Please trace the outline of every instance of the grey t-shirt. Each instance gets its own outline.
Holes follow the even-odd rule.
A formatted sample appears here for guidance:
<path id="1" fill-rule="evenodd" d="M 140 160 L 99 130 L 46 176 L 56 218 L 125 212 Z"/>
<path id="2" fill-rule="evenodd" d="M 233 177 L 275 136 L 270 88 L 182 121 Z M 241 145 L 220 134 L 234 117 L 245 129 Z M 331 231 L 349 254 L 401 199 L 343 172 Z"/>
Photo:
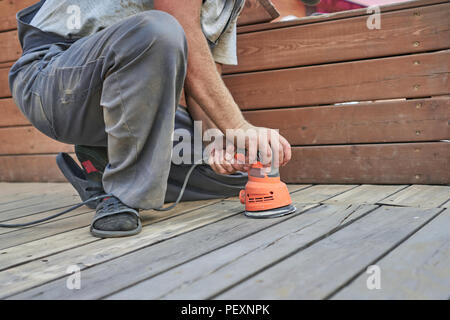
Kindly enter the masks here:
<path id="1" fill-rule="evenodd" d="M 47 0 L 31 22 L 32 25 L 46 32 L 51 32 L 64 37 L 69 37 L 73 36 L 82 37 L 90 35 L 103 29 L 127 17 L 144 11 L 154 9 L 153 0 L 112 0 L 108 1 L 100 0 L 95 1 L 89 0 Z M 201 15 L 201 26 L 206 38 L 217 45 L 213 46 L 212 53 L 215 61 L 224 64 L 237 64 L 236 45 L 236 27 L 237 13 L 229 25 L 228 23 L 235 7 L 235 3 L 239 0 L 204 0 Z M 242 4 L 238 10 L 242 10 Z"/>

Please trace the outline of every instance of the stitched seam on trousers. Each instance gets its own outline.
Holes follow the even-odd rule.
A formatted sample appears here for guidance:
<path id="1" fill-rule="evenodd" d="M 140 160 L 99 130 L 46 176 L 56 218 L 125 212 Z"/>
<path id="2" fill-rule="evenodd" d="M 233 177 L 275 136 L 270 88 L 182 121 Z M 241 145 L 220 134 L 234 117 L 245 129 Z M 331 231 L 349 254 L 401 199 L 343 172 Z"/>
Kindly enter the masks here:
<path id="1" fill-rule="evenodd" d="M 56 140 L 58 140 L 58 135 L 57 135 L 53 125 L 53 121 L 52 121 L 48 118 L 47 114 L 44 110 L 44 109 L 41 96 L 38 93 L 31 91 L 31 94 L 36 95 L 38 99 L 39 107 L 46 120 L 47 123 L 53 136 L 52 138 Z"/>
<path id="2" fill-rule="evenodd" d="M 135 140 L 134 146 L 135 148 L 135 160 L 137 164 L 138 158 L 138 151 L 136 138 L 132 133 L 129 125 L 127 120 L 125 118 L 124 122 L 126 126 L 130 136 L 131 137 Z M 122 114 L 125 114 L 124 104 L 123 102 L 122 95 L 122 91 L 119 80 L 117 74 L 114 74 L 116 80 L 118 84 L 119 93 L 120 101 L 120 107 L 122 111 Z M 136 164 L 134 167 L 135 172 L 134 173 L 135 178 L 136 176 Z"/>

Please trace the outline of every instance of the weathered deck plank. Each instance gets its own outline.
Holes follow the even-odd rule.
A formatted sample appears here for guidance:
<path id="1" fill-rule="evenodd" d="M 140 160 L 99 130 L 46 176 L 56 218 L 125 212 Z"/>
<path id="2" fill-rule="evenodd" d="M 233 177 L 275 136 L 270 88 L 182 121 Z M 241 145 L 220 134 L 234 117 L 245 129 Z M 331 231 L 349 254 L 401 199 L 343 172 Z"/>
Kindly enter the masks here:
<path id="1" fill-rule="evenodd" d="M 304 186 L 302 185 L 296 186 L 291 184 L 290 189 L 295 190 L 299 189 L 297 188 L 303 189 L 294 193 L 293 199 L 297 199 L 297 197 L 303 201 L 310 203 L 318 197 L 317 195 L 312 196 L 311 192 L 306 189 L 303 190 Z M 344 188 L 340 187 L 339 188 L 335 188 L 327 186 L 319 186 L 315 189 L 323 196 L 322 200 L 334 195 L 347 189 L 348 187 Z M 21 252 L 25 251 L 31 254 L 36 251 L 37 248 L 40 248 L 39 253 L 40 258 L 45 256 L 46 251 L 41 248 L 41 243 L 36 242 L 20 248 Z M 70 233 L 66 233 L 67 241 L 78 246 L 81 246 L 83 241 L 91 242 L 91 236 L 86 233 L 85 236 L 80 238 L 80 242 L 76 243 Z M 238 213 L 243 207 L 235 201 L 223 201 L 231 208 L 235 208 L 235 213 Z M 87 255 L 90 251 L 92 253 L 89 246 L 84 246 L 82 250 L 73 249 L 76 251 L 72 254 L 76 257 L 82 252 Z M 14 263 L 18 263 L 18 259 L 21 257 L 13 257 L 12 261 L 7 261 L 10 265 Z M 67 257 L 70 257 L 71 251 L 61 252 L 61 254 Z M 185 209 L 186 206 L 189 206 L 189 201 L 180 205 L 180 208 Z M 83 231 L 73 231 L 75 237 L 80 237 L 79 233 Z M 97 247 L 104 247 L 107 245 L 99 246 L 93 243 L 95 251 L 100 249 Z M 130 246 L 128 249 L 130 252 L 139 248 Z M 48 254 L 55 248 L 49 247 L 47 253 Z M 36 255 L 32 257 L 29 257 L 30 261 L 36 259 Z M 217 210 L 217 207 L 210 207 L 210 210 Z M 145 215 L 143 215 L 144 225 L 145 223 Z M 131 237 L 130 239 L 123 239 L 122 241 L 128 240 L 131 241 Z M 171 211 L 176 211 L 179 207 L 178 207 Z M 202 214 L 207 214 L 206 210 Z M 124 254 L 128 253 L 125 250 L 123 253 Z M 2 273 L 0 273 L 0 278 L 1 280 Z M 137 236 L 139 237 L 143 234 L 142 234 Z"/>
<path id="2" fill-rule="evenodd" d="M 126 289 L 110 297 L 110 299 L 202 299 L 209 298 L 238 282 L 267 267 L 297 250 L 339 229 L 375 209 L 377 206 L 369 206 L 353 207 L 326 205 L 308 211 L 285 222 L 264 230 L 252 236 L 215 251 L 151 279 L 141 282 L 135 286 Z"/>
<path id="3" fill-rule="evenodd" d="M 366 284 L 367 274 L 362 274 L 347 286 L 336 294 L 332 299 L 449 299 L 450 295 L 450 237 L 449 233 L 450 221 L 450 211 L 447 209 L 382 259 L 376 262 L 380 269 L 380 289 L 368 290 Z"/>
<path id="4" fill-rule="evenodd" d="M 304 204 L 319 203 L 327 200 L 328 199 L 352 189 L 359 185 L 344 185 L 332 184 L 330 185 L 315 185 L 309 188 L 306 188 L 299 193 L 296 194 L 296 198 L 295 202 Z"/>
<path id="5" fill-rule="evenodd" d="M 73 187 L 68 183 L 10 183 L 0 182 L 0 205 L 21 201 L 34 197 L 42 197 L 48 195 L 54 194 L 56 192 L 60 192 L 64 193 L 73 191 Z"/>
<path id="6" fill-rule="evenodd" d="M 3 229 L 7 231 L 11 231 L 0 234 L 0 250 L 16 246 L 37 240 L 46 238 L 58 234 L 85 227 L 89 225 L 93 216 L 94 210 L 82 207 L 77 209 L 71 213 L 71 216 L 67 217 L 62 216 L 61 218 L 50 222 L 40 224 L 30 227 L 26 227 L 18 229 Z M 35 216 L 30 216 L 23 218 L 19 218 L 18 221 L 14 220 L 7 221 L 8 223 L 21 222 L 26 222 L 35 219 Z M 54 214 L 60 211 L 60 209 L 47 213 L 35 215 L 41 217 L 46 216 L 50 214 Z"/>
<path id="7" fill-rule="evenodd" d="M 97 299 L 102 298 L 122 289 L 177 266 L 221 247 L 258 232 L 287 219 L 291 219 L 294 216 L 286 216 L 279 219 L 255 220 L 248 219 L 241 215 L 236 215 L 160 243 L 142 249 L 92 267 L 83 272 L 83 285 L 82 290 L 66 290 L 67 276 L 11 297 L 13 299 Z M 316 205 L 306 205 L 302 208 L 298 208 L 300 212 Z"/>
<path id="8" fill-rule="evenodd" d="M 67 230 L 54 235 L 23 243 L 22 245 L 9 247 L 0 251 L 0 270 L 6 269 L 16 264 L 21 264 L 63 251 L 61 247 L 65 247 L 65 250 L 82 246 L 95 241 L 100 241 L 100 239 L 94 237 L 89 233 L 87 228 L 80 227 L 73 230 Z M 194 201 L 183 203 L 183 205 L 179 206 L 168 212 L 148 211 L 141 212 L 142 222 L 143 226 L 152 224 L 178 216 L 185 213 L 221 202 L 218 200 L 204 200 L 202 201 Z M 59 228 L 54 224 L 50 226 L 52 230 Z M 86 226 L 90 224 L 91 215 L 88 215 L 89 221 Z M 58 242 L 58 246 L 53 245 Z M 86 220 L 84 216 L 82 221 Z"/>
<path id="9" fill-rule="evenodd" d="M 9 223 L 9 220 L 14 220 L 29 216 L 36 215 L 43 213 L 47 213 L 53 210 L 59 210 L 61 211 L 78 203 L 81 201 L 78 195 L 72 194 L 57 194 L 52 196 L 46 196 L 37 198 L 33 198 L 18 202 L 11 203 L 0 206 L 0 222 L 5 223 Z M 34 220 L 40 219 L 39 217 L 31 219 Z"/>
<path id="10" fill-rule="evenodd" d="M 325 201 L 323 203 L 338 204 L 375 204 L 381 200 L 407 187 L 406 185 L 362 185 L 350 190 Z"/>
<path id="11" fill-rule="evenodd" d="M 403 206 L 425 208 L 433 208 L 438 207 L 446 203 L 450 198 L 450 186 L 419 185 L 412 185 L 407 188 L 383 200 L 379 201 L 380 204 Z"/>
<path id="12" fill-rule="evenodd" d="M 242 205 L 240 203 L 229 201 L 222 201 L 214 206 L 214 208 L 202 208 L 144 227 L 141 233 L 133 237 L 125 238 L 114 238 L 104 239 L 47 257 L 42 260 L 37 260 L 0 272 L 0 282 L 3 288 L 0 294 L 0 298 L 3 298 L 46 282 L 65 276 L 67 267 L 71 265 L 78 265 L 82 270 L 150 245 L 184 233 L 239 213 Z"/>
<path id="13" fill-rule="evenodd" d="M 430 209 L 426 210 L 414 208 L 381 207 L 358 221 L 286 259 L 218 296 L 219 299 L 240 299 L 248 297 L 255 299 L 318 299 L 325 298 L 358 273 L 380 257 L 394 248 L 443 209 Z"/>
<path id="14" fill-rule="evenodd" d="M 445 197 L 447 186 L 309 185 L 288 185 L 294 204 L 306 212 L 277 219 L 261 220 L 246 219 L 241 213 L 244 207 L 235 198 L 182 203 L 175 209 L 166 213 L 147 211 L 141 213 L 145 227 L 141 234 L 130 238 L 100 240 L 89 235 L 88 228 L 93 210 L 85 208 L 53 221 L 31 228 L 16 230 L 0 229 L 0 268 L 1 298 L 31 299 L 174 298 L 290 298 L 337 298 L 354 294 L 356 284 L 363 285 L 367 276 L 364 272 L 367 265 L 377 262 L 384 268 L 400 272 L 404 268 L 408 268 L 405 261 L 415 260 L 418 271 L 428 282 L 417 279 L 408 286 L 406 275 L 395 284 L 395 273 L 384 279 L 391 285 L 385 295 L 381 292 L 362 294 L 355 298 L 371 298 L 370 294 L 378 294 L 377 298 L 393 297 L 420 298 L 411 288 L 423 286 L 423 297 L 445 298 L 445 280 L 449 255 L 446 234 L 448 212 L 437 214 L 450 204 Z M 0 184 L 0 216 L 0 221 L 23 222 L 47 216 L 56 211 L 45 211 L 59 204 L 64 205 L 76 198 L 74 191 L 68 184 L 23 184 L 24 193 L 18 185 Z M 67 267 L 76 264 L 82 268 L 82 290 L 66 290 Z M 391 206 L 376 207 L 388 200 Z M 284 275 L 280 281 L 271 273 Z M 273 293 L 278 284 L 284 288 Z M 392 291 L 401 287 L 397 296 Z M 334 269 L 342 273 L 335 277 Z M 440 208 L 426 210 L 433 205 Z"/>

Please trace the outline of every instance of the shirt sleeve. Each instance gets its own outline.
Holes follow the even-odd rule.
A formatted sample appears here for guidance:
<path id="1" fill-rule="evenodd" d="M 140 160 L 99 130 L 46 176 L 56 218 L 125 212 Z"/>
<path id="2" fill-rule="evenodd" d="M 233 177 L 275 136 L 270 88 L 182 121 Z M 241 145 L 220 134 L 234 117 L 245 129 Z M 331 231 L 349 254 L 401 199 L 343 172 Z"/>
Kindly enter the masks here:
<path id="1" fill-rule="evenodd" d="M 235 20 L 230 24 L 225 32 L 221 36 L 216 46 L 212 49 L 212 53 L 214 60 L 218 63 L 229 65 L 237 65 L 238 62 L 237 57 L 236 33 L 237 27 L 237 17 Z"/>

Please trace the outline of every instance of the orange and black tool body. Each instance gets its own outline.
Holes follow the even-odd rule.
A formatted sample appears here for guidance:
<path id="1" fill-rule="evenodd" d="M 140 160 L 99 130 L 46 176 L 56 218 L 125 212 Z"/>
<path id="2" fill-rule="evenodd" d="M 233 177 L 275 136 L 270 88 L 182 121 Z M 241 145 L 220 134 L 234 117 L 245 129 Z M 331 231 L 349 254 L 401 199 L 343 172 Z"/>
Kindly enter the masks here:
<path id="1" fill-rule="evenodd" d="M 288 190 L 286 184 L 281 181 L 278 169 L 272 167 L 268 174 L 267 171 L 260 162 L 258 162 L 252 165 L 248 173 L 248 181 L 244 190 L 241 190 L 239 195 L 241 203 L 245 205 L 245 216 L 253 218 L 271 218 L 278 217 L 296 212 L 296 207 L 292 205 L 292 201 Z"/>

